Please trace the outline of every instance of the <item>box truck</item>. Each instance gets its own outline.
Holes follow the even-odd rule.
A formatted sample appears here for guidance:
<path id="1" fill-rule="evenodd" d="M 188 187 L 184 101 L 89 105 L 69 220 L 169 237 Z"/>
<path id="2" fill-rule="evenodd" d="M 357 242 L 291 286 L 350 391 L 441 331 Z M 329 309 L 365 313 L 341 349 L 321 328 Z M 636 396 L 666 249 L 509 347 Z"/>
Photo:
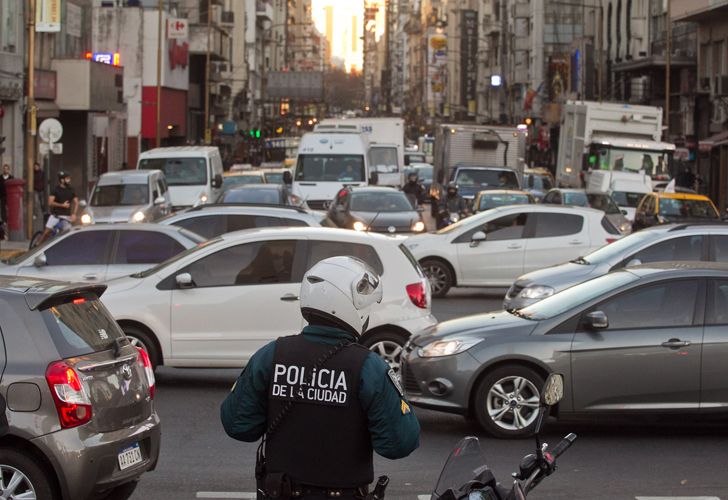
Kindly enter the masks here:
<path id="1" fill-rule="evenodd" d="M 671 163 L 675 148 L 674 144 L 661 142 L 662 128 L 662 109 L 658 107 L 615 103 L 606 103 L 583 101 L 568 101 L 563 110 L 560 131 L 556 181 L 559 186 L 576 188 L 589 187 L 589 177 L 592 172 L 601 171 L 614 172 L 613 179 L 601 175 L 598 184 L 609 186 L 617 182 L 644 183 L 638 178 L 648 176 L 652 182 L 669 180 Z"/>

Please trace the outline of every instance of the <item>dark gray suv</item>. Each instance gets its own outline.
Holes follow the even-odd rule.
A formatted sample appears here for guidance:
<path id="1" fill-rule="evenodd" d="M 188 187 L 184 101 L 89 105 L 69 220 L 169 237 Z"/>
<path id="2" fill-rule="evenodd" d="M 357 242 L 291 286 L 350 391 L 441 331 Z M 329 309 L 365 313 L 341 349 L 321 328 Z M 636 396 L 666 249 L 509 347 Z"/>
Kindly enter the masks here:
<path id="1" fill-rule="evenodd" d="M 78 285 L 19 277 L 0 277 L 0 394 L 7 404 L 8 433 L 0 438 L 0 494 L 4 498 L 72 499 L 81 500 L 100 497 L 117 499 L 130 497 L 141 474 L 155 468 L 158 459 L 160 438 L 160 423 L 153 406 L 154 380 L 151 364 L 146 354 L 131 345 L 98 298 L 105 290 L 104 286 Z"/>

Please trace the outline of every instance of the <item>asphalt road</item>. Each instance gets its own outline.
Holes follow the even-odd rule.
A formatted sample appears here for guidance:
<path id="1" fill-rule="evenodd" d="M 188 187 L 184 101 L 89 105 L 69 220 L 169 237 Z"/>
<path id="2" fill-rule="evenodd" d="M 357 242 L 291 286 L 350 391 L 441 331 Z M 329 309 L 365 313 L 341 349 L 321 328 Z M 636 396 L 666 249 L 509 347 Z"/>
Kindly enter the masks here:
<path id="1" fill-rule="evenodd" d="M 569 431 L 579 434 L 578 442 L 561 458 L 559 471 L 540 485 L 529 498 L 558 499 L 605 499 L 666 498 L 728 500 L 728 426 L 726 420 L 698 421 L 691 417 L 589 422 L 550 422 L 544 433 L 545 440 L 554 444 Z M 158 371 L 156 405 L 163 423 L 163 436 L 160 462 L 157 470 L 144 476 L 133 499 L 251 498 L 255 488 L 253 473 L 256 445 L 236 442 L 226 436 L 219 422 L 219 405 L 237 377 L 237 370 L 200 370 L 163 368 Z M 420 448 L 407 459 L 394 461 L 378 458 L 375 463 L 375 474 L 388 474 L 391 480 L 387 495 L 389 499 L 416 499 L 418 495 L 429 494 L 450 451 L 461 437 L 468 435 L 478 435 L 488 463 L 500 480 L 506 484 L 523 455 L 534 451 L 533 440 L 505 441 L 488 438 L 478 428 L 461 417 L 417 409 L 422 429 Z M 434 301 L 434 313 L 441 320 L 498 308 L 502 294 L 490 295 L 484 290 L 455 290 L 447 298 Z"/>

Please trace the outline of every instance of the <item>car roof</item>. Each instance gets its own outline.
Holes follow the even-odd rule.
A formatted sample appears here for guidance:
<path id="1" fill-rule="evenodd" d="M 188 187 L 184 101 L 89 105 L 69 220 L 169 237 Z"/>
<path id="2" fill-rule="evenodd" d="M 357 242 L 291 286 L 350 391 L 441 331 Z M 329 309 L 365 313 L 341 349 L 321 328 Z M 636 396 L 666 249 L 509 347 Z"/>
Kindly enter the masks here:
<path id="1" fill-rule="evenodd" d="M 26 294 L 26 300 L 30 309 L 35 309 L 48 299 L 59 296 L 66 295 L 74 295 L 86 292 L 94 293 L 98 296 L 102 295 L 106 289 L 106 285 L 94 284 L 73 283 L 21 276 L 0 276 L 0 293 L 7 292 L 22 294 Z"/>
<path id="2" fill-rule="evenodd" d="M 587 193 L 585 189 L 575 188 L 553 188 L 549 191 L 558 191 L 564 193 L 582 193 L 587 194 Z"/>
<path id="3" fill-rule="evenodd" d="M 604 211 L 596 209 L 574 205 L 544 204 L 537 203 L 533 204 L 518 204 L 502 206 L 490 209 L 484 212 L 480 212 L 472 217 L 480 216 L 480 214 L 497 212 L 510 211 L 520 209 L 524 209 L 533 212 L 547 211 L 551 212 L 556 211 L 556 212 L 571 213 L 581 212 L 585 214 L 594 214 L 600 216 L 604 216 Z"/>
<path id="4" fill-rule="evenodd" d="M 222 214 L 230 213 L 241 214 L 285 215 L 290 216 L 293 212 L 313 216 L 303 208 L 292 206 L 269 205 L 250 203 L 212 203 L 190 208 L 176 213 L 162 219 L 165 220 L 174 219 L 180 216 L 197 213 L 205 213 L 216 212 Z"/>
<path id="5" fill-rule="evenodd" d="M 369 193 L 400 193 L 404 194 L 403 192 L 396 189 L 396 188 L 384 186 L 376 186 L 378 187 L 370 186 L 365 187 L 353 187 L 349 188 L 352 193 L 360 194 Z"/>
<path id="6" fill-rule="evenodd" d="M 465 163 L 458 163 L 452 168 L 457 169 L 466 169 L 491 170 L 495 170 L 513 172 L 515 173 L 514 170 L 508 167 L 500 166 L 491 166 L 475 164 Z"/>
<path id="7" fill-rule="evenodd" d="M 176 146 L 172 147 L 164 147 L 151 149 L 140 154 L 140 159 L 143 159 L 147 157 L 154 157 L 175 156 L 180 157 L 185 155 L 200 156 L 207 155 L 220 152 L 217 147 L 203 146 Z"/>
<path id="8" fill-rule="evenodd" d="M 225 172 L 224 174 L 229 177 L 236 176 L 263 176 L 264 172 L 259 170 L 245 169 L 247 170 L 233 170 Z"/>
<path id="9" fill-rule="evenodd" d="M 529 193 L 521 190 L 497 189 L 492 190 L 483 190 L 478 192 L 478 195 L 494 194 L 495 195 L 512 194 L 516 194 L 520 195 L 529 196 Z"/>
<path id="10" fill-rule="evenodd" d="M 707 196 L 698 194 L 688 193 L 671 193 L 659 192 L 654 194 L 659 198 L 674 199 L 687 200 L 712 201 Z"/>
<path id="11" fill-rule="evenodd" d="M 387 242 L 404 241 L 404 239 L 377 233 L 362 231 L 362 232 L 346 229 L 323 227 L 270 227 L 266 228 L 256 228 L 226 233 L 219 236 L 222 241 L 236 241 L 240 239 L 258 238 L 275 237 L 281 236 L 285 237 L 300 238 L 313 237 L 317 238 L 352 241 L 373 244 Z"/>
<path id="12" fill-rule="evenodd" d="M 129 231 L 133 230 L 138 231 L 144 231 L 170 233 L 176 233 L 183 229 L 173 226 L 167 226 L 154 223 L 113 223 L 108 224 L 94 224 L 86 226 L 81 226 L 73 227 L 70 232 L 83 232 L 107 230 Z"/>
<path id="13" fill-rule="evenodd" d="M 131 181 L 146 181 L 151 176 L 156 173 L 161 174 L 161 171 L 157 169 L 141 169 L 137 170 L 123 170 L 105 173 L 100 176 L 98 182 L 101 183 L 108 180 L 114 180 L 123 179 Z"/>
<path id="14" fill-rule="evenodd" d="M 227 192 L 238 191 L 257 190 L 282 190 L 284 185 L 278 184 L 268 183 L 266 184 L 246 184 L 236 185 L 229 188 L 224 191 Z"/>
<path id="15" fill-rule="evenodd" d="M 728 263 L 718 262 L 696 261 L 683 261 L 677 262 L 673 261 L 671 262 L 659 262 L 629 267 L 625 270 L 638 276 L 645 277 L 657 274 L 671 274 L 695 276 L 700 276 L 718 273 L 728 275 Z"/>

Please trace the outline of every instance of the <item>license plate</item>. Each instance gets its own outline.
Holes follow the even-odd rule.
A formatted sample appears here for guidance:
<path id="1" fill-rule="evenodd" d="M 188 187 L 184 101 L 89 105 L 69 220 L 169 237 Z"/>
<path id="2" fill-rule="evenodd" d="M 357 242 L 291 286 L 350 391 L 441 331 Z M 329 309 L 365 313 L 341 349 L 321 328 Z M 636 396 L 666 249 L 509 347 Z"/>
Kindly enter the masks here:
<path id="1" fill-rule="evenodd" d="M 142 462 L 143 460 L 140 447 L 138 443 L 136 443 L 124 449 L 118 454 L 118 459 L 120 470 L 124 470 L 137 464 Z"/>

